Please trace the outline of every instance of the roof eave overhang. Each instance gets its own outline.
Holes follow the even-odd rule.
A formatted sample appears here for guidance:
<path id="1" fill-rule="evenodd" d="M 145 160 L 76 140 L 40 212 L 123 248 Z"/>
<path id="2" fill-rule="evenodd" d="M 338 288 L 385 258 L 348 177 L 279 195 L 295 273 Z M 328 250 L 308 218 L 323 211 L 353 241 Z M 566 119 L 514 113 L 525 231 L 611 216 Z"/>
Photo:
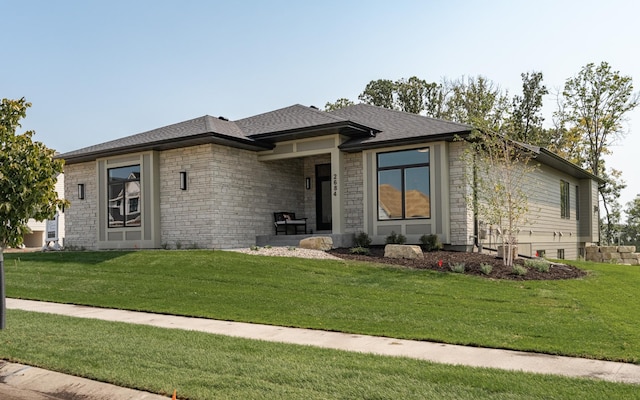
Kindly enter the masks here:
<path id="1" fill-rule="evenodd" d="M 273 143 L 291 140 L 308 138 L 322 136 L 333 133 L 338 133 L 349 137 L 368 136 L 373 135 L 379 131 L 366 126 L 347 121 L 343 122 L 332 123 L 281 131 L 250 135 L 248 137 L 257 141 L 268 143 Z"/>
<path id="2" fill-rule="evenodd" d="M 273 149 L 274 146 L 268 143 L 252 141 L 214 133 L 205 133 L 207 134 L 194 135 L 179 140 L 173 139 L 148 143 L 120 147 L 116 148 L 66 156 L 63 153 L 54 157 L 64 159 L 66 165 L 85 162 L 94 161 L 99 158 L 111 157 L 146 151 L 161 151 L 206 144 L 218 144 L 253 151 L 260 151 Z"/>
<path id="3" fill-rule="evenodd" d="M 458 138 L 463 138 L 468 136 L 471 132 L 470 129 L 469 131 L 451 132 L 433 135 L 424 136 L 409 138 L 404 138 L 391 140 L 370 142 L 353 142 L 347 141 L 339 146 L 340 150 L 347 152 L 357 152 L 367 150 L 406 145 L 426 143 L 441 141 L 446 141 L 450 142 L 455 140 Z"/>
<path id="4" fill-rule="evenodd" d="M 566 173 L 575 178 L 580 179 L 591 179 L 601 184 L 605 183 L 605 180 L 583 169 L 562 157 L 544 148 L 540 148 L 540 151 L 536 159 L 544 164 Z"/>

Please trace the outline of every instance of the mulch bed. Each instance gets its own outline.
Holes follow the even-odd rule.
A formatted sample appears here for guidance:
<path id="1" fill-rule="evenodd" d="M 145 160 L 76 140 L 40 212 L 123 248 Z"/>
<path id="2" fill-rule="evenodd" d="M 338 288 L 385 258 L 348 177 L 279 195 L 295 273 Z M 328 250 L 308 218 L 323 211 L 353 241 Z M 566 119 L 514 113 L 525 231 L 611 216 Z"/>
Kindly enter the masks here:
<path id="1" fill-rule="evenodd" d="M 418 269 L 428 269 L 436 271 L 452 273 L 449 266 L 458 263 L 465 263 L 465 274 L 476 275 L 492 279 L 527 280 L 555 280 L 580 278 L 588 275 L 585 271 L 570 265 L 552 263 L 548 272 L 542 272 L 528 267 L 526 275 L 516 275 L 511 268 L 503 265 L 503 260 L 492 255 L 486 254 L 446 251 L 424 252 L 424 259 L 404 259 L 384 258 L 384 246 L 371 246 L 369 255 L 352 254 L 349 248 L 330 249 L 329 253 L 337 257 L 344 259 L 395 265 Z M 486 275 L 479 269 L 482 263 L 490 264 L 493 268 L 490 274 Z M 524 265 L 524 259 L 516 259 L 515 264 Z"/>

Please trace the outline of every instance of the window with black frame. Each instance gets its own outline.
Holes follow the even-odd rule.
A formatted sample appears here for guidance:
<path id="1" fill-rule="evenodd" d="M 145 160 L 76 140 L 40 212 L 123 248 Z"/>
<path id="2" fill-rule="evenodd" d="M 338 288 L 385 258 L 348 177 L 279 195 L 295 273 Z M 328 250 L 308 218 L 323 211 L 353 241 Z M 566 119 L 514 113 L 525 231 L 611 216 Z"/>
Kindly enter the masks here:
<path id="1" fill-rule="evenodd" d="M 378 153 L 377 158 L 378 192 L 378 220 L 404 219 L 430 218 L 430 157 L 429 148 L 407 150 L 382 153 Z"/>
<path id="2" fill-rule="evenodd" d="M 140 174 L 140 165 L 133 165 L 131 166 L 121 167 L 108 169 L 108 224 L 109 228 L 127 227 L 137 227 L 141 226 L 141 218 L 140 205 L 141 197 Z"/>

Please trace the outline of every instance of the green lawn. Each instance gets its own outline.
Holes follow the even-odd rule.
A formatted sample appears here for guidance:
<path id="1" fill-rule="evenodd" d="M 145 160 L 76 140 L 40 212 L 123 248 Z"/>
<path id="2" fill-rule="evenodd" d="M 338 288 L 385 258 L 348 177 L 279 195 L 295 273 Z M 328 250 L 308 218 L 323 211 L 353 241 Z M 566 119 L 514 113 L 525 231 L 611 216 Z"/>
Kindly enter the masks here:
<path id="1" fill-rule="evenodd" d="M 588 278 L 565 281 L 497 281 L 457 274 L 384 267 L 351 262 L 255 256 L 219 251 L 142 251 L 138 252 L 77 252 L 10 254 L 5 255 L 7 296 L 12 297 L 261 323 L 332 330 L 337 331 L 532 351 L 640 363 L 640 267 L 582 263 L 578 265 L 591 271 Z"/>
<path id="2" fill-rule="evenodd" d="M 578 379 L 485 369 L 443 365 L 403 358 L 386 357 L 234 338 L 208 334 L 19 311 L 9 309 L 7 330 L 0 331 L 0 358 L 83 376 L 124 386 L 169 395 L 176 389 L 180 398 L 196 400 L 225 399 L 529 399 L 638 399 L 638 385 L 626 385 L 594 380 Z"/>

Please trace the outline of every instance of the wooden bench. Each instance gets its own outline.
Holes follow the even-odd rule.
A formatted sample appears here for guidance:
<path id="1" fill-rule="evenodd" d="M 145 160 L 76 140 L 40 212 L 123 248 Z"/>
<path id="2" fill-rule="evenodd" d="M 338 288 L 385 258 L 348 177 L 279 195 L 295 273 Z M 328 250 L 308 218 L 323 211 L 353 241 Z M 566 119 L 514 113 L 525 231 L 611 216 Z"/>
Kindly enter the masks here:
<path id="1" fill-rule="evenodd" d="M 304 230 L 304 234 L 308 233 L 307 232 L 307 218 L 296 218 L 295 213 L 291 212 L 274 212 L 274 223 L 276 235 L 279 233 L 289 234 L 290 230 L 294 234 L 299 234 L 298 229 L 301 228 Z"/>

